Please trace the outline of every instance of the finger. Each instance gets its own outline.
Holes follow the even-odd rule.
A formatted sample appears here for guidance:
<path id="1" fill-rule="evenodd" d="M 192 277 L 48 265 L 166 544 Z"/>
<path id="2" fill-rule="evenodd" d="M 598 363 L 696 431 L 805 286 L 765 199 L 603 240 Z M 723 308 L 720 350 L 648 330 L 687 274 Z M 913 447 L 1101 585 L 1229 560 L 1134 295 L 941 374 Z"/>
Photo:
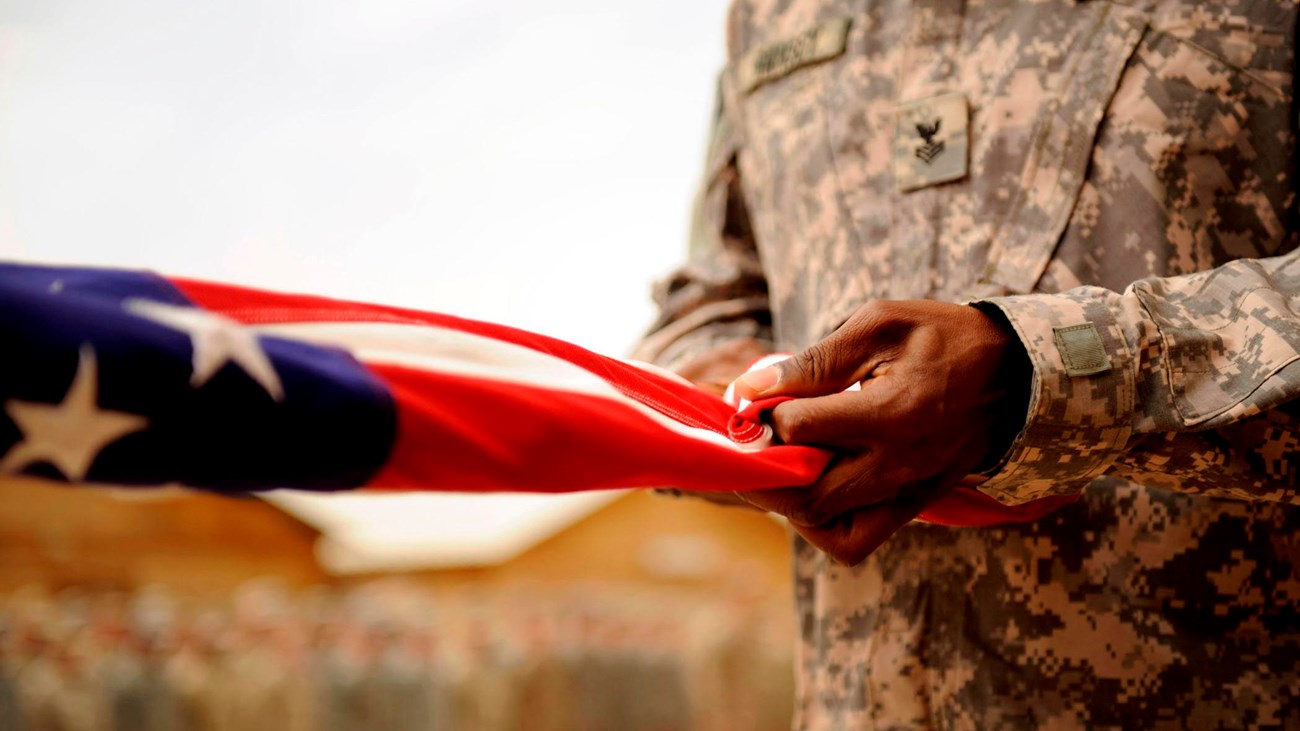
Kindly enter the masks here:
<path id="1" fill-rule="evenodd" d="M 719 506 L 732 507 L 753 511 L 762 510 L 740 497 L 738 493 L 725 491 L 695 491 L 689 492 L 676 488 L 655 488 L 654 492 L 664 495 L 668 495 L 678 498 L 688 495 L 693 498 L 702 500 Z"/>
<path id="2" fill-rule="evenodd" d="M 850 512 L 898 497 L 906 488 L 913 487 L 917 492 L 924 488 L 916 470 L 906 465 L 895 466 L 890 473 L 885 473 L 882 466 L 882 457 L 877 450 L 859 454 L 837 456 L 814 484 L 805 487 L 743 492 L 735 494 L 755 507 L 785 516 L 793 523 L 808 526 L 816 526 L 826 524 Z"/>
<path id="3" fill-rule="evenodd" d="M 891 470 L 885 463 L 885 455 L 878 449 L 869 448 L 865 452 L 845 457 L 830 465 L 809 489 L 804 508 L 807 523 L 818 525 L 826 524 L 848 513 L 899 497 L 917 477 L 917 471 L 909 465 L 895 465 Z"/>
<path id="4" fill-rule="evenodd" d="M 967 463 L 953 453 L 937 450 L 920 457 L 901 459 L 899 454 L 887 454 L 881 448 L 838 460 L 829 467 L 809 490 L 810 494 L 804 508 L 807 523 L 818 525 L 826 524 L 845 514 L 886 501 L 898 500 L 930 502 L 939 491 L 961 483 L 968 473 Z"/>
<path id="5" fill-rule="evenodd" d="M 872 435 L 890 429 L 895 425 L 898 407 L 889 391 L 894 386 L 892 379 L 886 378 L 887 383 L 880 383 L 875 379 L 867 380 L 861 390 L 792 400 L 776 405 L 769 417 L 777 436 L 785 443 L 848 449 L 860 449 Z"/>
<path id="6" fill-rule="evenodd" d="M 780 363 L 742 375 L 736 382 L 737 395 L 749 400 L 780 395 L 800 397 L 839 393 L 866 375 L 860 355 L 863 351 L 862 345 L 853 334 L 838 330 L 830 336 Z"/>
<path id="7" fill-rule="evenodd" d="M 795 530 L 811 544 L 824 552 L 837 562 L 847 566 L 854 566 L 862 562 L 891 536 L 918 515 L 924 507 L 924 501 L 893 501 L 856 511 L 827 526 L 813 527 L 794 525 Z"/>
<path id="8" fill-rule="evenodd" d="M 807 506 L 809 502 L 809 492 L 807 488 L 781 488 L 783 489 L 759 490 L 735 493 L 736 495 L 754 507 L 784 516 L 793 523 L 811 525 L 807 513 Z"/>

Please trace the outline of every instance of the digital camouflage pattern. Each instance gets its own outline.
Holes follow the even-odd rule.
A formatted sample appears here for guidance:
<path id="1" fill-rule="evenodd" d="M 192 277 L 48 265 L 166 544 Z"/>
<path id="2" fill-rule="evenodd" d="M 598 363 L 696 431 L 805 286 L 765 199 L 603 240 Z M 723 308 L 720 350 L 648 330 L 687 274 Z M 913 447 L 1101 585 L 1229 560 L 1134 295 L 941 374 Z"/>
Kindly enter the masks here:
<path id="1" fill-rule="evenodd" d="M 859 567 L 840 567 L 798 540 L 795 561 L 802 636 L 798 729 L 990 728 L 1300 728 L 1300 389 L 1300 264 L 1297 246 L 1293 80 L 1296 3 L 1285 0 L 1154 1 L 826 0 L 737 0 L 729 16 L 729 65 L 720 79 L 720 108 L 695 218 L 689 262 L 656 289 L 664 315 L 637 355 L 680 369 L 739 338 L 794 352 L 821 339 L 870 298 L 980 301 L 1007 314 L 1036 368 L 1027 426 L 982 490 L 1007 503 L 1081 491 L 1081 500 L 1039 522 L 986 529 L 909 525 Z M 843 53 L 807 63 L 782 62 L 755 86 L 745 62 L 794 54 L 798 38 L 840 17 L 851 20 Z M 967 101 L 966 149 L 950 141 L 949 106 L 927 118 L 926 104 L 956 93 Z M 964 178 L 926 182 L 927 168 L 956 150 L 968 155 Z"/>

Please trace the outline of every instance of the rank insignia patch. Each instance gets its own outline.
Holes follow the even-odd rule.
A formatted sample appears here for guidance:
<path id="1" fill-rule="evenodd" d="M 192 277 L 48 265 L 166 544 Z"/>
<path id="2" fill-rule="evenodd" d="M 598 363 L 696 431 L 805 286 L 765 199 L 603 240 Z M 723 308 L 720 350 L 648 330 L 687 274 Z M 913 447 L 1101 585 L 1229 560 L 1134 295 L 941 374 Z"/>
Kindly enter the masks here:
<path id="1" fill-rule="evenodd" d="M 896 107 L 896 125 L 894 149 L 894 161 L 895 173 L 900 190 L 912 190 L 963 178 L 967 173 L 968 144 L 968 112 L 965 97 L 960 94 L 947 94 L 940 96 L 902 103 Z"/>

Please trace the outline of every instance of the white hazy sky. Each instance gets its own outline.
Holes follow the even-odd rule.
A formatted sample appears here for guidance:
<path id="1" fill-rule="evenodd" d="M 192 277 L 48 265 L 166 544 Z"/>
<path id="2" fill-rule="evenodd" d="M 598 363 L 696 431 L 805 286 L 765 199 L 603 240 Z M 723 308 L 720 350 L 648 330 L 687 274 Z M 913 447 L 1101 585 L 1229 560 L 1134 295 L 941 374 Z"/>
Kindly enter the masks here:
<path id="1" fill-rule="evenodd" d="M 613 355 L 626 351 L 652 315 L 647 287 L 682 255 L 690 197 L 702 156 L 714 75 L 722 59 L 723 0 L 660 0 L 654 3 L 595 0 L 500 0 L 5 0 L 0 5 L 0 256 L 151 268 L 174 273 L 430 309 L 505 322 L 566 338 Z"/>
<path id="2" fill-rule="evenodd" d="M 139 267 L 192 276 L 434 310 L 507 323 L 561 337 L 612 355 L 624 354 L 653 315 L 648 285 L 682 257 L 691 195 L 701 163 L 715 74 L 722 61 L 724 0 L 659 0 L 655 2 L 474 0 L 3 0 L 0 4 L 0 258 Z M 482 522 L 471 519 L 476 506 L 433 495 L 421 504 L 391 503 L 368 521 L 406 521 L 447 537 L 497 530 L 487 514 L 504 508 L 481 504 Z"/>

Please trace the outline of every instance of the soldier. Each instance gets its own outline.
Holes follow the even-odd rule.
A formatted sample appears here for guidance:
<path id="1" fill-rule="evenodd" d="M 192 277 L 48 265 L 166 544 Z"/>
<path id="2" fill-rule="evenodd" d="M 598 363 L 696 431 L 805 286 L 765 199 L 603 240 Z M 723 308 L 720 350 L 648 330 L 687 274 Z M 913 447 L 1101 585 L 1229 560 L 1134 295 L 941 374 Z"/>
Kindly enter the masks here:
<path id="1" fill-rule="evenodd" d="M 113 727 L 108 721 L 111 708 L 104 698 L 102 684 L 92 669 L 91 644 L 82 634 L 64 636 L 51 646 L 47 656 L 38 658 L 27 666 L 22 682 L 29 715 L 29 727 L 34 731 L 110 731 Z"/>
<path id="2" fill-rule="evenodd" d="M 639 678 L 630 689 L 628 705 L 636 709 L 640 725 L 636 727 L 628 725 L 624 728 L 638 728 L 642 731 L 682 731 L 691 728 L 691 710 L 682 658 L 682 646 L 677 625 L 665 622 L 643 620 L 633 627 L 637 633 L 632 642 L 631 652 Z"/>
<path id="3" fill-rule="evenodd" d="M 220 631 L 220 619 L 215 613 L 205 613 L 196 618 L 180 635 L 178 647 L 164 665 L 164 678 L 175 700 L 178 727 L 192 731 L 215 731 L 217 711 L 214 700 L 216 670 L 221 660 L 217 647 L 217 638 Z"/>
<path id="4" fill-rule="evenodd" d="M 373 629 L 375 648 L 374 664 L 365 682 L 369 711 L 366 727 L 378 731 L 427 731 L 438 727 L 436 687 L 431 681 L 430 670 L 426 658 L 409 638 L 410 628 L 397 628 L 390 620 Z"/>
<path id="5" fill-rule="evenodd" d="M 459 728 L 503 731 L 519 727 L 517 716 L 518 709 L 517 690 L 517 659 L 490 623 L 482 617 L 472 617 L 467 627 L 465 667 L 460 679 L 455 715 Z"/>
<path id="6" fill-rule="evenodd" d="M 961 2 L 957 0 L 736 0 L 728 18 L 728 61 L 686 266 L 657 288 L 663 316 L 638 353 L 704 384 L 727 384 L 752 356 L 775 350 L 799 353 L 783 366 L 749 375 L 739 393 L 806 397 L 777 406 L 771 418 L 782 440 L 834 448 L 839 457 L 812 487 L 745 497 L 788 516 L 796 530 L 796 590 L 802 630 L 797 728 L 1300 728 L 1300 518 L 1298 482 L 1300 336 L 1293 67 L 1296 5 L 1288 0 Z M 955 529 L 908 521 L 927 500 L 962 481 L 1009 505 L 1051 495 L 1077 499 L 1039 521 Z"/>
<path id="7" fill-rule="evenodd" d="M 573 727 L 573 722 L 569 717 L 572 689 L 560 655 L 560 645 L 549 620 L 540 614 L 527 616 L 522 623 L 523 629 L 521 663 L 519 675 L 518 715 L 521 726 L 532 731 L 564 731 Z"/>
<path id="8" fill-rule="evenodd" d="M 17 644 L 12 635 L 10 617 L 0 608 L 0 729 L 11 729 L 15 731 L 22 731 L 27 727 L 17 685 L 18 670 L 20 666 L 19 659 L 16 655 Z"/>
<path id="9" fill-rule="evenodd" d="M 345 731 L 349 729 L 365 727 L 368 723 L 365 681 L 371 669 L 365 630 L 351 616 L 330 616 L 322 617 L 315 630 L 313 638 L 312 672 L 314 727 L 323 731 Z"/>
<path id="10" fill-rule="evenodd" d="M 214 681 L 218 689 L 216 723 L 217 731 L 303 731 L 311 726 L 311 703 L 308 670 L 289 612 L 289 598 L 283 589 L 275 583 L 249 583 L 237 593 L 230 645 L 215 673 Z"/>

